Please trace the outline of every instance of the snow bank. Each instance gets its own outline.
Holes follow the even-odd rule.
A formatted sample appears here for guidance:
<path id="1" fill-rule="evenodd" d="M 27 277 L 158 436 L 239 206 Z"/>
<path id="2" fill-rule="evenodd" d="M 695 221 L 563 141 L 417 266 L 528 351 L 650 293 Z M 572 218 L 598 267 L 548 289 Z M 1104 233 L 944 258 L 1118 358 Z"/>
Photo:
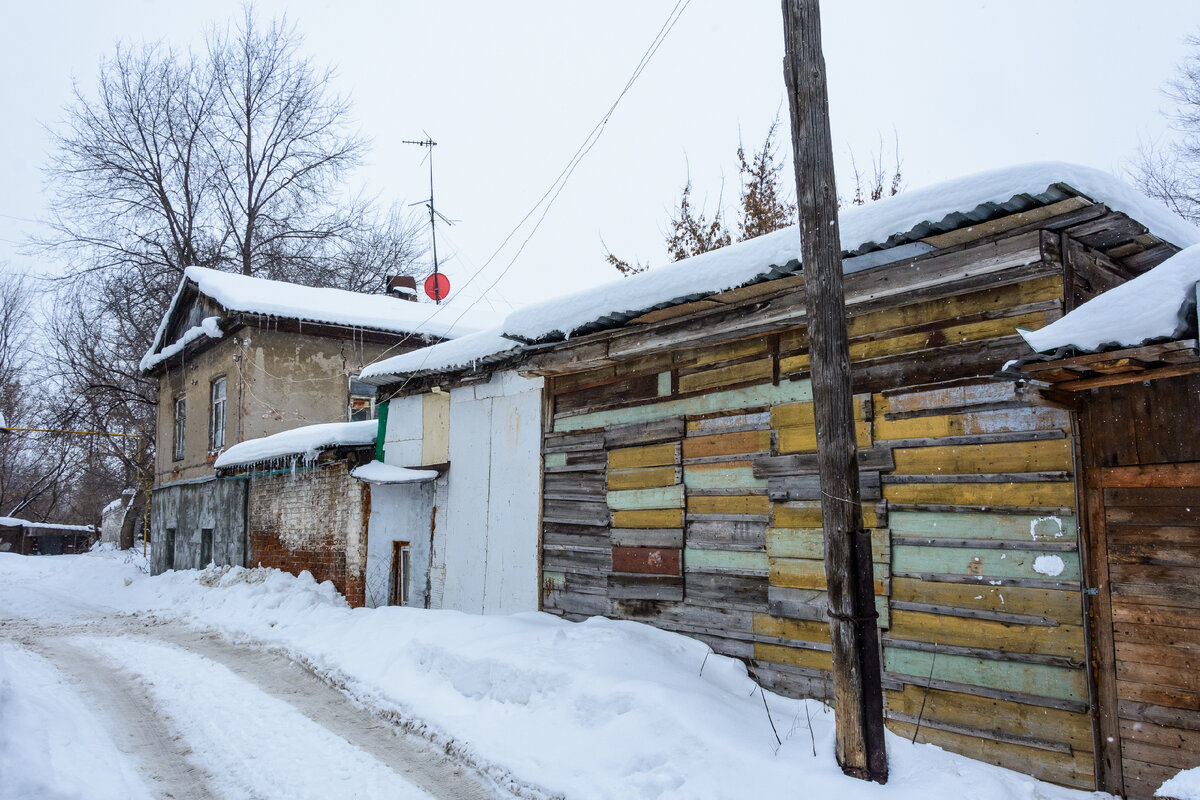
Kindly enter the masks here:
<path id="1" fill-rule="evenodd" d="M 361 446 L 374 444 L 378 429 L 378 423 L 375 419 L 355 422 L 314 424 L 239 443 L 225 451 L 213 462 L 216 469 L 265 462 L 290 456 L 301 457 L 308 461 L 315 460 L 321 450 L 342 446 Z"/>
<path id="2" fill-rule="evenodd" d="M 1173 800 L 1200 800 L 1200 767 L 1183 771 L 1162 784 L 1154 796 Z"/>
<path id="3" fill-rule="evenodd" d="M 187 345 L 203 336 L 219 340 L 223 335 L 219 325 L 220 317 L 211 316 L 203 319 L 200 325 L 189 328 L 173 343 L 164 347 L 156 353 L 153 348 L 144 355 L 139 365 L 142 371 L 148 370 L 182 351 Z"/>
<path id="4" fill-rule="evenodd" d="M 468 307 L 465 301 L 449 300 L 440 305 L 413 302 L 386 295 L 367 294 L 328 288 L 318 288 L 225 272 L 202 267 L 188 267 L 159 327 L 153 345 L 142 360 L 142 370 L 148 369 L 161 361 L 156 352 L 163 344 L 167 323 L 188 281 L 194 282 L 201 293 L 217 302 L 226 310 L 358 328 L 368 328 L 398 333 L 424 334 L 441 338 L 450 338 L 482 329 L 495 322 L 491 313 Z M 181 339 L 175 345 L 187 344 Z M 184 337 L 196 330 L 192 327 Z"/>
<path id="5" fill-rule="evenodd" d="M 1074 164 L 1046 162 L 995 170 L 905 192 L 870 204 L 843 209 L 839 216 L 842 249 L 848 253 L 870 243 L 884 243 L 894 235 L 906 233 L 922 223 L 940 221 L 957 212 L 968 212 L 985 203 L 1004 203 L 1021 194 L 1041 194 L 1051 185 L 1062 183 L 1137 220 L 1158 236 L 1183 248 L 1200 242 L 1200 231 L 1108 173 Z M 625 278 L 619 278 L 601 286 L 525 307 L 510 314 L 503 326 L 503 332 L 524 340 L 535 340 L 554 335 L 565 335 L 614 313 L 636 314 L 689 295 L 717 293 L 763 279 L 773 271 L 801 258 L 798 228 L 793 227 Z"/>
<path id="6" fill-rule="evenodd" d="M 352 477 L 373 484 L 394 484 L 420 482 L 433 480 L 437 478 L 439 473 L 435 470 L 423 470 L 400 467 L 373 460 L 367 464 L 354 468 L 350 473 Z"/>
<path id="7" fill-rule="evenodd" d="M 1019 330 L 1032 349 L 1039 352 L 1051 352 L 1063 347 L 1072 346 L 1084 351 L 1096 351 L 1108 348 L 1137 346 L 1155 340 L 1179 338 L 1197 329 L 1197 292 L 1200 285 L 1200 245 L 1194 245 L 1183 250 L 1149 271 L 1086 302 L 1046 327 L 1036 331 Z"/>
<path id="8" fill-rule="evenodd" d="M 406 375 L 421 372 L 440 372 L 476 366 L 478 360 L 517 351 L 522 345 L 503 336 L 501 327 L 496 327 L 382 360 L 368 366 L 361 372 L 362 379 Z"/>

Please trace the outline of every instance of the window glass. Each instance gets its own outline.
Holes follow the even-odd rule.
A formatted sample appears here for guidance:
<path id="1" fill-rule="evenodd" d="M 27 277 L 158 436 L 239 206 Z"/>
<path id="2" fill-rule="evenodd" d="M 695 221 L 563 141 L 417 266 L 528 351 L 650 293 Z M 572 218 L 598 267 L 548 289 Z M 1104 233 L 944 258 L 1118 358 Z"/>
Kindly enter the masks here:
<path id="1" fill-rule="evenodd" d="M 186 397 L 180 396 L 175 399 L 174 406 L 173 454 L 175 460 L 184 459 L 185 451 L 186 411 Z"/>
<path id="2" fill-rule="evenodd" d="M 210 431 L 209 450 L 214 451 L 221 450 L 225 445 L 226 415 L 226 378 L 222 376 L 213 380 L 211 385 L 210 420 Z"/>

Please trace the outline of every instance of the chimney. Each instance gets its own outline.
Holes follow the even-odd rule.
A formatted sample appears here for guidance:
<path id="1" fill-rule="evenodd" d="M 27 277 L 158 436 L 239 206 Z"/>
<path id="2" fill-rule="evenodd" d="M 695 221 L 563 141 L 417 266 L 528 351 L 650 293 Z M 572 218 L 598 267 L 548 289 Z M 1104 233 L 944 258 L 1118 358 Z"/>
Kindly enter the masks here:
<path id="1" fill-rule="evenodd" d="M 389 295 L 395 296 L 405 300 L 417 302 L 417 291 L 415 278 L 411 276 L 389 276 L 387 280 L 387 290 Z"/>

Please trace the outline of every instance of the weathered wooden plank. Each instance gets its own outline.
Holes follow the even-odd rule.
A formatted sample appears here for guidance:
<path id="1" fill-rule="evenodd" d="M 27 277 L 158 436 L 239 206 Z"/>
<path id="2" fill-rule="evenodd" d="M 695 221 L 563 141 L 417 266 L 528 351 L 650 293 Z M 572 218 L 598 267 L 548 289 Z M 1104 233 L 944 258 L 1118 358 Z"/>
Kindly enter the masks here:
<path id="1" fill-rule="evenodd" d="M 775 586 L 771 585 L 768 591 L 768 611 L 774 617 L 819 621 L 828 624 L 828 601 L 825 591 Z"/>
<path id="2" fill-rule="evenodd" d="M 766 489 L 767 480 L 755 477 L 750 460 L 736 461 L 701 463 L 694 463 L 686 465 L 683 471 L 683 481 L 689 490 L 726 489 Z"/>
<path id="3" fill-rule="evenodd" d="M 679 509 L 651 509 L 647 510 L 625 510 L 612 512 L 612 528 L 670 528 L 677 529 L 683 527 L 683 511 Z"/>
<path id="4" fill-rule="evenodd" d="M 679 483 L 682 476 L 682 468 L 671 465 L 666 466 L 622 469 L 609 469 L 606 474 L 607 486 L 608 490 L 642 489 L 669 486 Z"/>
<path id="5" fill-rule="evenodd" d="M 825 590 L 827 584 L 824 560 L 768 557 L 771 584 L 775 586 L 802 589 Z M 887 564 L 873 563 L 874 589 L 876 595 L 886 595 L 890 572 Z"/>
<path id="6" fill-rule="evenodd" d="M 952 385 L 915 391 L 900 389 L 882 392 L 887 401 L 887 407 L 884 411 L 886 416 L 907 412 L 928 412 L 932 410 L 951 408 L 955 409 L 1001 402 L 1023 400 L 1014 383 L 983 380 L 976 382 L 957 382 Z"/>
<path id="7" fill-rule="evenodd" d="M 587 502 L 575 500 L 565 501 L 548 499 L 543 502 L 543 522 L 567 524 L 605 526 L 609 524 L 610 512 L 606 503 L 602 502 Z"/>
<path id="8" fill-rule="evenodd" d="M 603 449 L 603 431 L 588 431 L 586 432 L 564 433 L 548 433 L 544 436 L 543 445 L 543 454 L 598 450 Z"/>
<path id="9" fill-rule="evenodd" d="M 1073 508 L 1075 504 L 1075 486 L 1070 482 L 1052 483 L 968 484 L 955 483 L 887 485 L 883 487 L 883 496 L 890 503 L 911 505 L 970 506 L 980 507 L 995 506 L 1054 508 Z"/>
<path id="10" fill-rule="evenodd" d="M 699 436 L 753 430 L 770 430 L 770 411 L 757 411 L 752 413 L 736 414 L 725 414 L 697 419 L 688 419 L 686 428 L 688 436 Z"/>
<path id="11" fill-rule="evenodd" d="M 684 550 L 684 564 L 687 569 L 718 571 L 722 570 L 748 572 L 762 572 L 765 576 L 768 566 L 766 552 L 701 549 L 689 547 Z"/>
<path id="12" fill-rule="evenodd" d="M 1200 507 L 1200 485 L 1189 487 L 1170 487 L 1104 488 L 1103 492 L 1106 509 L 1118 507 L 1140 507 L 1144 506 L 1190 508 Z M 1182 518 L 1188 516 L 1186 512 L 1178 515 Z"/>
<path id="13" fill-rule="evenodd" d="M 675 442 L 665 443 L 643 446 L 615 449 L 608 452 L 608 469 L 621 469 L 663 466 L 673 466 L 679 462 L 679 444 Z"/>
<path id="14" fill-rule="evenodd" d="M 778 449 L 779 454 L 798 453 L 816 453 L 816 425 L 797 425 L 777 429 Z M 860 450 L 869 450 L 872 446 L 872 423 L 868 421 L 855 421 L 855 432 L 857 445 Z"/>
<path id="15" fill-rule="evenodd" d="M 1035 570 L 1035 562 L 1040 557 L 1047 557 L 1045 553 L 1026 550 L 1008 551 L 959 549 L 951 548 L 905 545 L 900 537 L 892 537 L 892 564 L 896 573 L 945 573 L 961 575 L 1003 578 L 1037 578 L 1043 575 Z M 1080 576 L 1078 553 L 1062 552 L 1050 557 L 1062 560 L 1062 572 L 1051 577 L 1061 581 L 1078 581 Z"/>
<path id="16" fill-rule="evenodd" d="M 745 550 L 763 550 L 766 546 L 766 534 L 767 526 L 765 522 L 756 522 L 700 519 L 687 521 L 687 542 L 690 547 L 710 549 Z"/>
<path id="17" fill-rule="evenodd" d="M 709 604 L 727 608 L 742 608 L 754 610 L 761 610 L 766 608 L 768 582 L 766 577 L 750 575 L 733 575 L 720 572 L 707 572 L 688 569 L 686 573 L 685 580 L 687 602 L 692 603 Z"/>
<path id="18" fill-rule="evenodd" d="M 548 545 L 543 547 L 543 566 L 545 570 L 560 572 L 588 572 L 598 575 L 607 574 L 612 568 L 612 562 L 608 548 L 557 547 Z"/>
<path id="19" fill-rule="evenodd" d="M 1078 625 L 1059 625 L 1052 627 L 1033 625 L 1023 625 L 975 617 L 955 616 L 912 611 L 893 601 L 890 632 L 891 638 L 935 643 L 942 645 L 984 648 L 994 651 L 1064 656 L 1082 665 L 1084 653 L 1083 627 Z"/>
<path id="20" fill-rule="evenodd" d="M 1200 692 L 1200 671 L 1156 664 L 1141 663 L 1117 658 L 1116 668 L 1118 680 L 1133 683 L 1150 684 L 1161 687 L 1166 687 L 1192 693 Z M 1184 704 L 1176 701 L 1163 705 L 1182 706 Z"/>
<path id="21" fill-rule="evenodd" d="M 758 456 L 751 459 L 755 476 L 765 478 L 795 475 L 816 474 L 817 468 L 816 453 L 810 454 L 795 454 L 779 456 Z M 889 471 L 895 468 L 890 447 L 877 447 L 869 450 L 859 450 L 858 457 L 860 470 Z"/>
<path id="22" fill-rule="evenodd" d="M 1036 664 L 1005 662 L 955 655 L 903 649 L 892 647 L 884 650 L 886 667 L 889 672 L 910 676 L 922 685 L 926 684 L 932 665 L 934 678 L 951 682 L 1050 698 L 1086 703 L 1087 697 L 1086 673 L 1082 670 Z"/>
<path id="23" fill-rule="evenodd" d="M 754 656 L 755 661 L 764 661 L 803 667 L 811 669 L 830 670 L 832 666 L 832 660 L 830 651 L 760 643 L 755 643 Z"/>
<path id="24" fill-rule="evenodd" d="M 681 601 L 683 597 L 683 578 L 673 576 L 640 575 L 615 574 L 608 576 L 608 596 L 612 599 L 631 599 L 673 601 Z"/>
<path id="25" fill-rule="evenodd" d="M 772 527 L 787 528 L 813 528 L 822 527 L 821 507 L 818 501 L 791 501 L 771 504 Z M 866 528 L 886 527 L 880 523 L 880 515 L 875 504 L 868 503 L 863 505 L 863 523 Z"/>
<path id="26" fill-rule="evenodd" d="M 896 474 L 989 473 L 1047 472 L 1054 471 L 1069 472 L 1072 468 L 1073 447 L 1070 440 L 1060 440 L 1020 442 L 997 444 L 938 446 L 914 448 L 896 448 L 893 452 Z"/>
<path id="27" fill-rule="evenodd" d="M 644 547 L 629 547 L 613 546 L 611 553 L 611 563 L 613 572 L 659 575 L 681 575 L 681 550 L 675 549 Z"/>
<path id="28" fill-rule="evenodd" d="M 1070 425 L 1069 412 L 1062 409 L 1042 406 L 1023 405 L 1011 408 L 891 419 L 881 412 L 876 415 L 874 432 L 877 440 L 934 439 L 963 436 L 983 436 L 1000 434 L 1058 430 L 1067 431 Z"/>
<path id="29" fill-rule="evenodd" d="M 1122 700 L 1118 705 L 1120 718 L 1137 722 L 1141 721 L 1195 732 L 1200 731 L 1200 709 L 1169 708 L 1154 704 Z"/>
<path id="30" fill-rule="evenodd" d="M 812 402 L 801 402 L 773 406 L 771 410 L 771 417 L 772 427 L 779 428 L 797 426 L 812 427 L 815 423 L 814 408 Z M 867 421 L 871 419 L 873 415 L 872 397 L 868 394 L 860 394 L 853 398 L 854 411 L 856 420 Z"/>
<path id="31" fill-rule="evenodd" d="M 772 501 L 789 501 L 820 500 L 822 496 L 820 488 L 819 475 L 783 476 L 769 479 L 768 488 L 768 495 Z M 863 501 L 879 501 L 882 497 L 880 473 L 876 471 L 860 471 L 860 496 Z"/>
<path id="32" fill-rule="evenodd" d="M 758 337 L 742 339 L 726 343 L 681 349 L 676 352 L 674 363 L 677 367 L 686 368 L 700 367 L 732 361 L 763 356 L 767 355 L 769 349 L 766 337 Z"/>
<path id="33" fill-rule="evenodd" d="M 1074 552 L 1078 549 L 1075 542 L 980 539 L 958 539 L 904 536 L 895 538 L 896 544 L 915 546 L 927 546 L 974 549 L 1003 550 L 1023 550 L 1047 553 L 1060 552 Z"/>
<path id="34" fill-rule="evenodd" d="M 690 495 L 686 498 L 688 514 L 745 515 L 765 515 L 769 513 L 771 505 L 768 497 L 764 495 L 700 496 Z"/>
<path id="35" fill-rule="evenodd" d="M 611 530 L 610 538 L 612 546 L 631 547 L 682 548 L 684 543 L 684 534 L 682 529 L 630 529 L 620 528 Z"/>
<path id="36" fill-rule="evenodd" d="M 772 360 L 770 357 L 686 374 L 681 373 L 678 382 L 680 393 L 703 391 L 709 389 L 733 385 L 766 381 L 771 379 L 773 368 Z"/>
<path id="37" fill-rule="evenodd" d="M 653 488 L 616 490 L 606 492 L 606 498 L 608 506 L 615 510 L 682 508 L 684 501 L 684 486 L 678 485 Z"/>
<path id="38" fill-rule="evenodd" d="M 892 577 L 891 598 L 893 603 L 909 603 L 965 609 L 987 612 L 1043 617 L 1061 623 L 1080 624 L 1082 619 L 1081 600 L 1078 592 L 991 585 L 986 581 L 974 584 L 960 584 L 944 582 L 927 582 L 897 575 Z"/>
<path id="39" fill-rule="evenodd" d="M 605 411 L 569 416 L 555 416 L 554 425 L 555 431 L 570 431 L 625 423 L 640 422 L 681 415 L 701 415 L 715 412 L 798 401 L 811 400 L 811 390 L 809 381 L 784 381 L 778 385 L 764 384 L 737 389 L 713 392 L 674 400 Z"/>
<path id="40" fill-rule="evenodd" d="M 1015 540 L 1023 538 L 1033 541 L 1076 541 L 1078 528 L 1076 517 L 1071 516 L 928 512 L 892 511 L 889 515 L 889 526 L 895 536 L 913 536 Z"/>
<path id="41" fill-rule="evenodd" d="M 824 533 L 822 528 L 775 528 L 766 529 L 766 550 L 772 557 L 824 559 Z M 872 559 L 881 562 L 890 562 L 891 539 L 889 529 L 871 529 L 872 549 Z"/>
<path id="42" fill-rule="evenodd" d="M 571 533 L 566 533 L 548 528 L 543 530 L 543 544 L 570 547 L 608 548 L 611 543 L 607 529 L 587 526 L 579 526 L 579 530 L 587 531 L 587 534 Z"/>
<path id="43" fill-rule="evenodd" d="M 644 445 L 679 440 L 685 435 L 685 425 L 683 417 L 679 416 L 648 421 L 614 425 L 607 427 L 604 432 L 604 447 L 609 450 L 636 445 Z"/>
<path id="44" fill-rule="evenodd" d="M 830 630 L 827 620 L 800 620 L 774 617 L 768 614 L 759 613 L 754 615 L 753 622 L 753 630 L 756 634 L 779 638 L 827 644 L 830 644 Z"/>
<path id="45" fill-rule="evenodd" d="M 683 458 L 688 459 L 763 453 L 771 449 L 771 439 L 770 432 L 765 430 L 750 430 L 746 431 L 700 436 L 689 436 L 683 440 Z"/>
<path id="46" fill-rule="evenodd" d="M 977 586 L 1014 587 L 1076 592 L 1080 591 L 1079 581 L 1004 577 L 942 573 L 915 573 L 896 570 L 894 575 L 931 583 L 956 583 Z"/>
<path id="47" fill-rule="evenodd" d="M 969 225 L 949 232 L 928 237 L 922 240 L 940 249 L 960 245 L 993 235 L 1002 233 L 1027 224 L 1039 222 L 1064 213 L 1080 209 L 1089 205 L 1090 201 L 1080 197 L 1073 197 L 1048 205 L 1039 207 L 986 222 Z"/>

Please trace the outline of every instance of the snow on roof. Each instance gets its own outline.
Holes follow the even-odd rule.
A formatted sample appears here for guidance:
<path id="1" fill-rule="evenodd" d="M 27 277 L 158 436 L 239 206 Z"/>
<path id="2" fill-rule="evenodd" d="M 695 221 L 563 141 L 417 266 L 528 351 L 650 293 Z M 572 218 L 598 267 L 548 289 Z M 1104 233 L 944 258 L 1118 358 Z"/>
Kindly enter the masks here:
<path id="1" fill-rule="evenodd" d="M 314 424 L 235 444 L 218 456 L 213 465 L 217 468 L 241 466 L 291 457 L 302 457 L 306 460 L 315 460 L 321 450 L 342 446 L 361 446 L 375 444 L 378 426 L 376 419 L 356 422 Z"/>
<path id="2" fill-rule="evenodd" d="M 467 306 L 466 302 L 450 300 L 438 305 L 413 302 L 381 294 L 368 294 L 329 288 L 318 288 L 198 267 L 188 267 L 157 332 L 154 342 L 143 361 L 143 365 L 162 347 L 167 325 L 188 281 L 193 282 L 202 294 L 214 300 L 228 311 L 257 314 L 310 322 L 450 338 L 479 330 L 495 321 L 488 313 Z"/>
<path id="3" fill-rule="evenodd" d="M 493 361 L 495 357 L 513 352 L 521 348 L 520 344 L 502 335 L 500 327 L 489 329 L 381 360 L 363 369 L 360 379 L 380 378 L 421 373 L 434 373 L 472 367 L 483 361 Z"/>
<path id="4" fill-rule="evenodd" d="M 5 527 L 22 527 L 35 529 L 58 530 L 82 532 L 94 532 L 94 526 L 90 525 L 72 525 L 44 522 L 37 522 L 25 520 L 18 518 L 4 516 L 0 518 L 0 526 Z"/>
<path id="5" fill-rule="evenodd" d="M 429 470 L 413 469 L 387 464 L 374 460 L 366 464 L 355 468 L 350 472 L 351 476 L 368 483 L 377 484 L 398 484 L 430 481 L 436 479 L 439 473 L 435 470 Z"/>
<path id="6" fill-rule="evenodd" d="M 1020 195 L 1037 195 L 1061 183 L 1138 221 L 1159 237 L 1183 248 L 1200 242 L 1200 230 L 1106 172 L 1073 164 L 1048 162 L 1017 166 L 981 173 L 910 191 L 872 203 L 843 209 L 839 214 L 842 249 L 849 253 L 909 232 L 924 223 L 939 222 L 958 213 L 968 212 L 983 204 L 1007 202 Z M 504 333 L 529 342 L 558 335 L 565 336 L 614 314 L 635 315 L 684 298 L 713 294 L 766 279 L 774 273 L 793 271 L 801 256 L 798 230 L 795 226 L 596 287 L 521 308 L 510 314 L 502 327 Z"/>
<path id="7" fill-rule="evenodd" d="M 219 326 L 220 318 L 213 316 L 203 318 L 201 325 L 192 327 L 185 331 L 175 342 L 163 347 L 157 353 L 152 349 L 144 355 L 139 365 L 141 370 L 145 371 L 180 352 L 190 343 L 204 336 L 214 339 L 220 339 L 223 335 Z"/>
<path id="8" fill-rule="evenodd" d="M 1197 293 L 1200 286 L 1200 244 L 1183 250 L 1149 271 L 1082 304 L 1058 320 L 1037 331 L 1018 329 L 1032 349 L 1039 352 L 1050 352 L 1069 346 L 1088 351 L 1137 346 L 1157 340 L 1175 339 L 1194 334 L 1197 328 Z"/>

